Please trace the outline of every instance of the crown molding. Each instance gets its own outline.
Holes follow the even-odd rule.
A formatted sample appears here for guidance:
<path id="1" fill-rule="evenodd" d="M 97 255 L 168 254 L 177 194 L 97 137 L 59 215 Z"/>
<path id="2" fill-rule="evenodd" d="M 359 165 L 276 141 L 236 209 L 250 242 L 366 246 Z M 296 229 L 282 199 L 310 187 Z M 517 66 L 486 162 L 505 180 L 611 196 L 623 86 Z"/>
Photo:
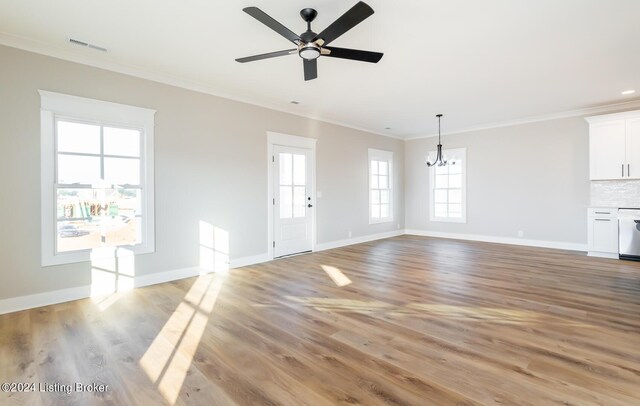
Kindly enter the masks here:
<path id="1" fill-rule="evenodd" d="M 619 110 L 640 108 L 640 99 L 634 99 L 629 101 L 593 107 L 578 109 L 544 115 L 534 116 L 511 120 L 480 125 L 456 129 L 442 133 L 442 135 L 450 135 L 512 126 L 531 123 L 567 118 L 603 114 L 619 111 Z M 436 137 L 439 134 L 431 134 L 402 138 L 406 141 Z"/>
<path id="2" fill-rule="evenodd" d="M 248 99 L 220 92 L 209 85 L 162 73 L 155 72 L 152 70 L 125 64 L 104 60 L 67 49 L 42 42 L 6 33 L 0 31 L 0 45 L 6 46 L 67 61 L 98 68 L 147 80 L 210 95 L 234 101 L 268 109 L 343 127 L 398 140 L 404 140 L 404 138 L 356 126 L 350 124 L 313 115 L 301 113 L 272 104 L 256 102 Z"/>

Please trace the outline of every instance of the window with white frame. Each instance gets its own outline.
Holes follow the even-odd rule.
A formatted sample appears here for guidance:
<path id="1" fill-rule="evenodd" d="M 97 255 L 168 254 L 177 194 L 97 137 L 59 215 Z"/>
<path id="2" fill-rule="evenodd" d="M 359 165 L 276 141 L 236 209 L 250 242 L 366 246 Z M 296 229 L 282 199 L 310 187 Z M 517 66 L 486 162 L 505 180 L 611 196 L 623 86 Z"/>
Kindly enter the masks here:
<path id="1" fill-rule="evenodd" d="M 104 248 L 125 247 L 135 253 L 154 252 L 153 134 L 155 110 L 41 91 L 41 104 L 42 262 L 44 266 L 90 260 L 91 253 Z"/>
<path id="2" fill-rule="evenodd" d="M 429 199 L 430 221 L 458 222 L 466 222 L 466 148 L 443 150 L 443 155 L 449 164 L 442 166 L 433 166 L 429 168 Z M 429 153 L 428 160 L 433 161 L 437 152 L 434 151 Z"/>
<path id="3" fill-rule="evenodd" d="M 369 187 L 370 191 L 369 196 L 369 213 L 370 223 L 374 223 L 389 222 L 393 220 L 392 195 L 392 178 L 393 156 L 393 152 L 373 149 L 369 149 Z"/>

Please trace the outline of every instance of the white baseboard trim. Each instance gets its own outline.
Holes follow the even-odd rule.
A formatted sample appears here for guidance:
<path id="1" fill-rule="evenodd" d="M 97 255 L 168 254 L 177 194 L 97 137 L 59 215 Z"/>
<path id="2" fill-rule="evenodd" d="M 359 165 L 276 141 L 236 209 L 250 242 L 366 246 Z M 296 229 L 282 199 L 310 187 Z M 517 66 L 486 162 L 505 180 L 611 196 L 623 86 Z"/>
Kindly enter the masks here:
<path id="1" fill-rule="evenodd" d="M 619 259 L 619 254 L 617 253 L 609 253 L 593 251 L 588 251 L 588 256 L 604 258 L 615 259 Z"/>
<path id="2" fill-rule="evenodd" d="M 230 269 L 236 268 L 253 265 L 261 263 L 270 261 L 272 260 L 267 253 L 263 253 L 263 254 L 246 257 L 235 259 L 230 260 Z"/>
<path id="3" fill-rule="evenodd" d="M 537 240 L 514 238 L 495 236 L 464 234 L 423 230 L 407 229 L 404 234 L 441 238 L 467 240 L 516 245 L 537 247 L 587 252 L 587 244 L 553 241 Z"/>
<path id="4" fill-rule="evenodd" d="M 398 230 L 396 231 L 386 232 L 356 237 L 324 243 L 316 244 L 315 251 L 322 251 L 346 246 L 356 244 L 393 237 L 405 234 L 404 230 Z"/>
<path id="5" fill-rule="evenodd" d="M 0 314 L 5 314 L 38 307 L 45 306 L 52 304 L 61 303 L 90 297 L 91 293 L 91 285 L 70 288 L 35 294 L 11 298 L 0 300 Z"/>
<path id="6" fill-rule="evenodd" d="M 77 287 L 70 288 L 35 294 L 10 298 L 0 300 L 0 314 L 4 314 L 34 308 L 88 298 L 92 296 L 91 284 Z M 133 287 L 136 288 L 183 279 L 206 274 L 212 271 L 197 267 L 179 269 L 135 276 L 133 282 Z M 230 268 L 236 268 L 269 261 L 267 253 L 259 255 L 234 259 L 230 260 Z"/>

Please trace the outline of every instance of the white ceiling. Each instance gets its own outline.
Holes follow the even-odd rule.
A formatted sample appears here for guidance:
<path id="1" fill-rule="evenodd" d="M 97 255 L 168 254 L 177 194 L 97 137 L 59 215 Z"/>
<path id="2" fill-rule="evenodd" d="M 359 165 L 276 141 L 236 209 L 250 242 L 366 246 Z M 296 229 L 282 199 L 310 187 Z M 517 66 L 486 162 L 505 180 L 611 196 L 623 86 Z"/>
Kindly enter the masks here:
<path id="1" fill-rule="evenodd" d="M 378 65 L 323 57 L 319 61 L 319 79 L 303 82 L 301 59 L 295 55 L 243 64 L 235 63 L 234 58 L 290 48 L 292 44 L 245 13 L 241 8 L 255 5 L 298 34 L 306 29 L 298 11 L 306 6 L 316 8 L 319 14 L 312 27 L 318 33 L 354 4 L 357 0 L 163 0 L 64 0 L 3 0 L 0 4 L 0 42 L 74 60 L 191 87 L 219 95 L 402 138 L 437 133 L 436 113 L 444 112 L 443 131 L 450 132 L 471 127 L 627 101 L 640 97 L 640 0 L 404 0 L 398 1 L 366 0 L 376 13 L 330 45 L 385 52 Z M 69 36 L 108 48 L 107 54 L 67 43 Z M 637 89 L 637 93 L 628 97 L 620 94 L 624 89 Z"/>

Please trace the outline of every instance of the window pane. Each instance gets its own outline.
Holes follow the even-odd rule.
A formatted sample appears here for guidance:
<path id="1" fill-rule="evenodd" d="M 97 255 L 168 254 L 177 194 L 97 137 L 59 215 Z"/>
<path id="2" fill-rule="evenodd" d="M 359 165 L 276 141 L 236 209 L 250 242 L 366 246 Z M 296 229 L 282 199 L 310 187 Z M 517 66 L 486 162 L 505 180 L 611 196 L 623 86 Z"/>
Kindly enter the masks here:
<path id="1" fill-rule="evenodd" d="M 128 184 L 131 185 L 140 185 L 140 159 L 114 158 L 105 158 L 104 160 L 105 180 L 107 184 L 122 185 Z"/>
<path id="2" fill-rule="evenodd" d="M 380 205 L 379 205 L 375 204 L 377 205 L 372 205 L 372 215 L 371 213 L 372 218 L 380 218 Z"/>
<path id="3" fill-rule="evenodd" d="M 279 156 L 280 180 L 280 185 L 292 185 L 292 154 L 288 153 L 280 153 Z"/>
<path id="4" fill-rule="evenodd" d="M 380 191 L 378 190 L 372 190 L 371 193 L 371 204 L 379 204 L 380 202 Z"/>
<path id="5" fill-rule="evenodd" d="M 142 191 L 139 189 L 116 189 L 115 200 L 117 204 L 118 215 L 129 218 L 133 218 L 142 214 L 141 206 L 142 200 Z"/>
<path id="6" fill-rule="evenodd" d="M 435 216 L 438 217 L 447 217 L 447 204 L 435 204 L 434 206 L 435 212 Z"/>
<path id="7" fill-rule="evenodd" d="M 462 181 L 462 175 L 460 174 L 456 174 L 458 175 L 450 175 L 449 178 L 449 187 L 452 188 L 461 188 L 462 186 L 461 179 Z"/>
<path id="8" fill-rule="evenodd" d="M 387 204 L 382 204 L 380 207 L 380 217 L 383 218 L 388 218 L 389 216 L 389 210 L 390 206 Z"/>
<path id="9" fill-rule="evenodd" d="M 371 163 L 371 174 L 374 175 L 379 173 L 378 170 L 378 161 L 374 160 L 372 160 Z"/>
<path id="10" fill-rule="evenodd" d="M 104 127 L 103 131 L 104 137 L 104 153 L 108 155 L 116 155 L 136 157 L 140 157 L 140 131 L 136 130 L 108 127 Z"/>
<path id="11" fill-rule="evenodd" d="M 306 185 L 306 164 L 305 166 L 306 159 L 306 155 L 294 154 L 293 157 L 293 180 L 295 185 Z"/>
<path id="12" fill-rule="evenodd" d="M 449 217 L 457 217 L 457 218 L 461 217 L 461 204 L 449 204 Z"/>
<path id="13" fill-rule="evenodd" d="M 99 182 L 101 178 L 100 173 L 100 157 L 66 155 L 62 154 L 58 154 L 57 170 L 58 174 L 58 183 L 65 184 L 71 184 L 75 183 L 86 184 L 90 184 Z"/>
<path id="14" fill-rule="evenodd" d="M 438 175 L 445 174 L 445 175 L 449 173 L 449 170 L 447 165 L 443 165 L 445 166 L 436 166 L 435 168 L 437 176 Z"/>
<path id="15" fill-rule="evenodd" d="M 61 221 L 57 223 L 57 252 L 63 252 L 96 248 L 102 246 L 101 234 L 102 230 L 100 221 L 87 221 L 79 220 L 77 221 Z"/>
<path id="16" fill-rule="evenodd" d="M 381 191 L 380 192 L 380 202 L 386 204 L 390 202 L 390 195 L 389 190 L 383 190 Z"/>
<path id="17" fill-rule="evenodd" d="M 450 174 L 460 174 L 462 169 L 462 166 L 460 160 L 456 160 L 454 165 L 448 165 Z"/>
<path id="18" fill-rule="evenodd" d="M 462 194 L 460 189 L 453 189 L 449 190 L 449 195 L 448 195 L 450 204 L 451 203 L 462 203 L 461 198 L 462 198 Z"/>
<path id="19" fill-rule="evenodd" d="M 305 186 L 297 186 L 292 190 L 294 190 L 293 203 L 293 217 L 300 218 L 298 217 L 303 217 L 306 215 L 305 210 L 305 206 L 306 190 Z"/>
<path id="20" fill-rule="evenodd" d="M 292 218 L 293 213 L 292 210 L 292 195 L 293 191 L 291 186 L 280 186 L 280 218 Z"/>
<path id="21" fill-rule="evenodd" d="M 384 161 L 379 161 L 379 174 L 384 175 L 388 175 L 388 162 Z"/>
<path id="22" fill-rule="evenodd" d="M 379 178 L 379 188 L 381 189 L 385 189 L 389 187 L 388 184 L 388 176 L 384 176 L 380 175 Z"/>
<path id="23" fill-rule="evenodd" d="M 379 188 L 378 175 L 372 175 L 371 180 L 371 189 L 377 189 Z"/>
<path id="24" fill-rule="evenodd" d="M 124 216 L 116 216 L 114 217 L 107 217 L 104 219 L 106 231 L 106 245 L 111 246 L 132 245 L 141 244 L 141 218 L 131 218 Z"/>
<path id="25" fill-rule="evenodd" d="M 436 188 L 434 195 L 434 202 L 437 203 L 447 203 L 447 190 L 437 189 Z"/>
<path id="26" fill-rule="evenodd" d="M 100 153 L 100 126 L 94 125 L 62 121 L 57 121 L 57 151 L 64 152 L 72 152 L 98 154 Z"/>
<path id="27" fill-rule="evenodd" d="M 448 188 L 448 180 L 449 176 L 447 175 L 436 175 L 435 178 L 435 188 L 444 189 Z"/>
<path id="28" fill-rule="evenodd" d="M 56 204 L 57 210 L 56 217 L 60 220 L 82 219 L 100 217 L 105 213 L 102 204 L 104 200 L 104 189 L 76 189 L 66 188 L 57 190 L 57 199 Z"/>

